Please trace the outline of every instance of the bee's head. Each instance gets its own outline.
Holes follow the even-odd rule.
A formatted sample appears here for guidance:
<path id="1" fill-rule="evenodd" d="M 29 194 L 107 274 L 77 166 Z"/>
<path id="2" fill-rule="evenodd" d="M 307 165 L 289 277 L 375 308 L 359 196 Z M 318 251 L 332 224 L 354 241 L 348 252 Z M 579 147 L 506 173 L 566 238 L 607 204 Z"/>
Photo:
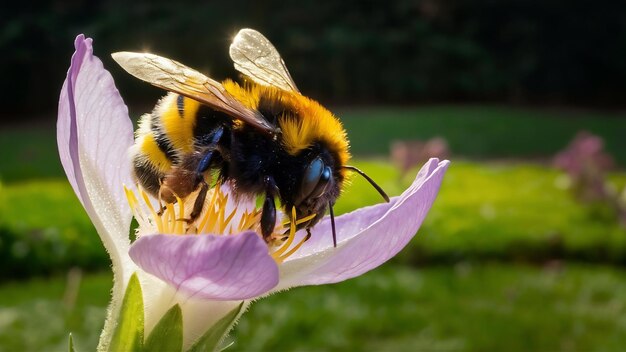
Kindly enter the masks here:
<path id="1" fill-rule="evenodd" d="M 324 215 L 327 209 L 330 209 L 330 214 L 333 233 L 333 240 L 336 247 L 336 236 L 335 232 L 333 206 L 340 193 L 342 184 L 345 176 L 341 171 L 349 170 L 357 173 L 364 177 L 379 193 L 387 203 L 390 199 L 380 186 L 373 181 L 370 177 L 356 167 L 347 165 L 337 165 L 328 154 L 322 153 L 314 156 L 307 162 L 305 162 L 298 186 L 289 199 L 286 204 L 288 209 L 295 205 L 297 219 L 305 218 L 313 214 L 317 214 L 312 219 L 298 225 L 298 229 L 305 228 L 309 228 L 316 224 Z"/>
<path id="2" fill-rule="evenodd" d="M 309 227 L 316 223 L 324 214 L 327 208 L 329 201 L 333 204 L 339 192 L 337 182 L 334 177 L 331 165 L 327 165 L 321 157 L 316 157 L 307 164 L 305 164 L 299 187 L 295 193 L 294 202 L 298 218 L 306 217 L 314 213 L 319 214 L 310 221 L 306 223 L 301 227 Z"/>

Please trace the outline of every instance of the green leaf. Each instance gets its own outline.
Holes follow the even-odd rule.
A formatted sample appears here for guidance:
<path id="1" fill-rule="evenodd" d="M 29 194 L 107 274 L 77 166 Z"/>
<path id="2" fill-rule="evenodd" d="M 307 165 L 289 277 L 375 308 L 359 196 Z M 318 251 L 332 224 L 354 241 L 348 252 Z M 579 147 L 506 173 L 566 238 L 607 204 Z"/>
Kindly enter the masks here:
<path id="1" fill-rule="evenodd" d="M 178 352 L 182 350 L 183 336 L 183 329 L 182 314 L 180 306 L 176 304 L 166 312 L 156 325 L 146 340 L 144 347 L 144 351 L 153 351 L 157 352 L 161 351 L 166 352 Z"/>
<path id="2" fill-rule="evenodd" d="M 228 313 L 213 326 L 197 341 L 194 344 L 189 350 L 189 352 L 204 352 L 217 350 L 219 344 L 232 325 L 242 309 L 244 302 L 241 302 L 241 304 Z"/>
<path id="3" fill-rule="evenodd" d="M 69 352 L 75 352 L 75 348 L 74 346 L 72 334 L 70 332 L 69 337 Z"/>
<path id="4" fill-rule="evenodd" d="M 142 292 L 140 284 L 136 274 L 133 274 L 130 279 L 123 300 L 120 313 L 118 319 L 118 323 L 113 333 L 109 347 L 109 351 L 116 352 L 138 352 L 142 349 L 144 330 L 144 310 Z"/>

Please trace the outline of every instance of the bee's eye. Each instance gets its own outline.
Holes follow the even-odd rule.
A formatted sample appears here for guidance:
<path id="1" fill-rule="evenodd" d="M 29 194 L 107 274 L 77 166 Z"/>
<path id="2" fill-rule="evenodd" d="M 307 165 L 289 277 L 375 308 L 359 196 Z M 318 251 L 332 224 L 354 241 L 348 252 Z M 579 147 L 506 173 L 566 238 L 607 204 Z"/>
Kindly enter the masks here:
<path id="1" fill-rule="evenodd" d="M 296 198 L 296 204 L 300 203 L 306 199 L 311 198 L 317 198 L 322 195 L 328 183 L 332 176 L 332 172 L 330 167 L 324 165 L 324 163 L 320 158 L 316 158 L 308 165 L 304 172 L 299 192 Z"/>
<path id="2" fill-rule="evenodd" d="M 313 198 L 314 199 L 320 197 L 324 192 L 325 191 L 330 179 L 332 175 L 332 174 L 331 170 L 329 166 L 325 166 L 320 176 L 317 184 L 311 193 L 309 194 L 309 198 Z"/>

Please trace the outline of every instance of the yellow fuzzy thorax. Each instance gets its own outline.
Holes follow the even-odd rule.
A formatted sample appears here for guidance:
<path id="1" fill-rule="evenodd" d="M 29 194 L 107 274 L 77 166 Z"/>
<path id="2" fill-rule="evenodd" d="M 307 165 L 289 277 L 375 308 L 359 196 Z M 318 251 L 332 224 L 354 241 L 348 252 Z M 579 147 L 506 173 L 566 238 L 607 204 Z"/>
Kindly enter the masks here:
<path id="1" fill-rule="evenodd" d="M 282 143 L 286 151 L 292 155 L 296 155 L 301 151 L 306 149 L 316 142 L 324 144 L 332 154 L 337 157 L 340 165 L 345 165 L 350 158 L 348 141 L 346 133 L 340 121 L 329 111 L 317 102 L 296 92 L 285 91 L 278 88 L 253 84 L 242 86 L 232 80 L 227 80 L 222 83 L 226 91 L 250 109 L 257 109 L 261 96 L 278 100 L 285 106 L 297 114 L 299 118 L 294 118 L 290 116 L 283 116 L 278 118 L 278 123 L 282 133 Z"/>

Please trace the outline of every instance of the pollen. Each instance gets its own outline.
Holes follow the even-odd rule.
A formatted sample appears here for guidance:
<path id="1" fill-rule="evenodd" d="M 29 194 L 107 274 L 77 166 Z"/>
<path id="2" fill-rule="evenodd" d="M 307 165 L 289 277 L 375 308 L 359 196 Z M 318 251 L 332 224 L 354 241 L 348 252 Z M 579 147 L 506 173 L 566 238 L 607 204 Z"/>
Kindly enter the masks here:
<path id="1" fill-rule="evenodd" d="M 193 193 L 183 199 L 176 197 L 176 202 L 163 204 L 161 200 L 153 200 L 144 189 L 138 187 L 137 192 L 124 187 L 128 203 L 139 226 L 136 231 L 137 238 L 145 235 L 156 234 L 189 235 L 219 235 L 226 236 L 235 235 L 245 231 L 254 231 L 262 238 L 260 225 L 261 211 L 252 201 L 243 202 L 231 193 L 225 191 L 218 185 L 210 190 L 205 200 L 202 213 L 195 220 L 190 220 L 189 216 L 198 192 Z M 277 222 L 274 232 L 265 239 L 268 246 L 268 251 L 277 263 L 281 263 L 297 251 L 308 239 L 308 235 L 296 241 L 297 226 L 312 219 L 315 214 L 300 219 L 296 219 L 296 212 L 294 207 L 285 223 Z"/>

